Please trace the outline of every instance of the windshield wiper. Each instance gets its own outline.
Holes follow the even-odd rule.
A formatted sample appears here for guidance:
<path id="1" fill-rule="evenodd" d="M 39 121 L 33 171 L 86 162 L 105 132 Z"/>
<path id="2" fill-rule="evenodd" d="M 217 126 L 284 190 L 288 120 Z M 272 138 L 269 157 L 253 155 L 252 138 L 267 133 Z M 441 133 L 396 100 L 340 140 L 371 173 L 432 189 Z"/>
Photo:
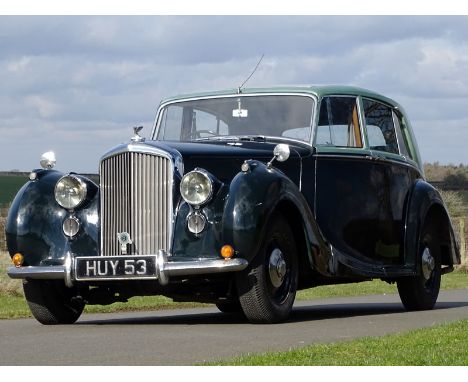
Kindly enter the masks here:
<path id="1" fill-rule="evenodd" d="M 225 136 L 212 136 L 208 137 L 198 138 L 194 141 L 212 140 L 221 141 L 239 141 L 264 142 L 268 139 L 263 135 L 245 135 L 237 136 L 227 135 Z"/>
<path id="2" fill-rule="evenodd" d="M 226 136 L 218 135 L 220 136 L 216 136 L 204 137 L 195 139 L 195 141 L 214 140 L 218 141 L 231 140 L 238 141 L 240 140 L 239 137 L 235 136 Z"/>
<path id="3" fill-rule="evenodd" d="M 244 136 L 238 136 L 239 140 L 244 141 L 251 141 L 260 142 L 264 142 L 266 141 L 266 137 L 262 135 L 248 135 Z"/>

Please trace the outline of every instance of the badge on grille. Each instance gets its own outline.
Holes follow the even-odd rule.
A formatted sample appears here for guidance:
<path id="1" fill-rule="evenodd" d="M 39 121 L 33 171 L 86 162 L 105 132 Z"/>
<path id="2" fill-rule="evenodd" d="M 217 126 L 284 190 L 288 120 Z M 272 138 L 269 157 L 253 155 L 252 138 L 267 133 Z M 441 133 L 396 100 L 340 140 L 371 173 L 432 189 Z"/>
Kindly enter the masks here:
<path id="1" fill-rule="evenodd" d="M 127 253 L 127 245 L 131 244 L 133 243 L 130 237 L 130 234 L 126 232 L 121 232 L 123 233 L 117 233 L 117 237 L 120 244 L 121 251 L 123 255 L 126 255 Z"/>

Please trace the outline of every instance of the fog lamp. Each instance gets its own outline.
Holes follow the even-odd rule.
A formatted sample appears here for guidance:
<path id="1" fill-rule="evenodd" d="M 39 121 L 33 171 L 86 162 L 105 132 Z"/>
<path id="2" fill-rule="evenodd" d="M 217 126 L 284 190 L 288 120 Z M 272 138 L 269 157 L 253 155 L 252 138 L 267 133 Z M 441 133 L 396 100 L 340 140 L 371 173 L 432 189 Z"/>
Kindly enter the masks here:
<path id="1" fill-rule="evenodd" d="M 75 236 L 78 232 L 80 228 L 80 224 L 79 220 L 75 217 L 73 216 L 69 216 L 71 217 L 66 218 L 63 223 L 63 231 L 66 236 L 70 237 L 70 238 Z"/>
<path id="2" fill-rule="evenodd" d="M 19 267 L 23 264 L 24 260 L 24 256 L 22 254 L 18 253 L 17 253 L 12 257 L 12 261 L 15 266 L 15 267 Z"/>
<path id="3" fill-rule="evenodd" d="M 198 212 L 195 212 L 190 214 L 187 218 L 187 226 L 190 232 L 196 234 L 196 235 L 201 233 L 205 227 L 206 223 L 206 219 L 205 217 L 202 213 Z"/>
<path id="4" fill-rule="evenodd" d="M 234 253 L 234 249 L 232 246 L 228 245 L 224 245 L 221 249 L 221 256 L 226 259 L 233 257 Z"/>

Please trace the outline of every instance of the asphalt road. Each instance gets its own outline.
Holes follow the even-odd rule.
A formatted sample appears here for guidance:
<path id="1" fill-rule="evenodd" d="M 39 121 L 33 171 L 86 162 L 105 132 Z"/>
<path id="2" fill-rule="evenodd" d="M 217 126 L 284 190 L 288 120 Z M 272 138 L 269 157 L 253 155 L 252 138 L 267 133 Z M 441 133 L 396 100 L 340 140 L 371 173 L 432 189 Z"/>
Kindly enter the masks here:
<path id="1" fill-rule="evenodd" d="M 76 324 L 69 326 L 44 327 L 32 319 L 0 320 L 0 365 L 188 365 L 209 360 L 224 359 L 247 353 L 289 349 L 319 342 L 331 342 L 366 336 L 394 333 L 456 320 L 468 317 L 468 289 L 441 292 L 436 308 L 432 311 L 416 312 L 405 312 L 397 295 L 385 295 L 317 300 L 296 303 L 289 321 L 283 324 L 269 325 L 250 325 L 241 318 L 220 313 L 214 308 L 127 313 L 101 314 L 84 314 Z"/>

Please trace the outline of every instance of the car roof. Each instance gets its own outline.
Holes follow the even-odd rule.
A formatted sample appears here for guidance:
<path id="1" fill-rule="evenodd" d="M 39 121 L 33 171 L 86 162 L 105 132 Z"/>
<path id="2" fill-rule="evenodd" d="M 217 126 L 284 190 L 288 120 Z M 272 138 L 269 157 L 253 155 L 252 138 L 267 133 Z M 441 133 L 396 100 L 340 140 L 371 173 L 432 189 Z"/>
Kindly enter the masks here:
<path id="1" fill-rule="evenodd" d="M 330 95 L 359 95 L 379 100 L 392 106 L 401 109 L 403 108 L 395 101 L 376 92 L 366 89 L 352 86 L 338 85 L 314 85 L 310 86 L 279 86 L 256 88 L 244 88 L 241 90 L 241 94 L 275 93 L 304 94 L 311 94 L 316 96 L 319 98 Z M 199 98 L 211 96 L 226 96 L 239 94 L 237 89 L 227 89 L 208 92 L 204 92 L 185 94 L 169 97 L 162 100 L 161 103 L 171 102 L 181 100 L 193 98 Z"/>

